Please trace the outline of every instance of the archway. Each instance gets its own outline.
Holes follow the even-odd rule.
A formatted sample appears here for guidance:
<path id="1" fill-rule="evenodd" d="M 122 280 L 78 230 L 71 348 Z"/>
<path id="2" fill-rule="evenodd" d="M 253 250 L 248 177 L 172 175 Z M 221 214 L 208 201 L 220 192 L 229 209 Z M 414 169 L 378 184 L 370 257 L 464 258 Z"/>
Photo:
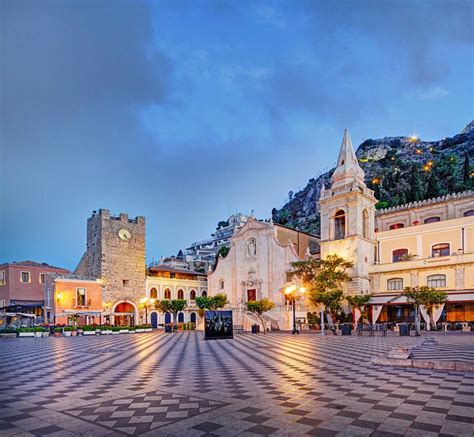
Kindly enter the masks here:
<path id="1" fill-rule="evenodd" d="M 167 324 L 171 323 L 171 313 L 167 312 L 165 314 L 165 324 Z"/>
<path id="2" fill-rule="evenodd" d="M 120 302 L 116 303 L 114 307 L 112 312 L 114 316 L 114 324 L 117 326 L 134 326 L 138 312 L 136 306 L 132 302 L 124 301 Z"/>
<path id="3" fill-rule="evenodd" d="M 184 323 L 184 313 L 182 312 L 181 311 L 178 315 L 178 322 L 180 323 Z"/>
<path id="4" fill-rule="evenodd" d="M 190 314 L 190 322 L 192 323 L 196 323 L 196 312 L 195 314 L 194 312 Z"/>
<path id="5" fill-rule="evenodd" d="M 152 328 L 157 328 L 158 326 L 158 314 L 155 312 L 154 311 L 151 315 L 151 322 Z"/>

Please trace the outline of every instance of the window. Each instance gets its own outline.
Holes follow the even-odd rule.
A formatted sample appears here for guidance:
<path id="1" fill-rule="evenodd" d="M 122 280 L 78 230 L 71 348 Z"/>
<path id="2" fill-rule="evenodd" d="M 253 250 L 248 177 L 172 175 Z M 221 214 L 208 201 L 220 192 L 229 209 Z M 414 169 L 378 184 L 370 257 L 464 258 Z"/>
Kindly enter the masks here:
<path id="1" fill-rule="evenodd" d="M 221 279 L 219 282 L 219 288 L 220 290 L 224 289 L 224 280 Z"/>
<path id="2" fill-rule="evenodd" d="M 345 222 L 346 220 L 344 211 L 340 210 L 338 211 L 337 211 L 334 217 L 335 235 L 335 240 L 342 239 L 346 238 L 345 237 Z"/>
<path id="3" fill-rule="evenodd" d="M 123 286 L 127 286 L 129 285 L 129 281 L 128 279 L 124 279 L 122 280 Z"/>
<path id="4" fill-rule="evenodd" d="M 158 294 L 156 288 L 152 288 L 150 291 L 150 299 L 156 299 L 158 298 Z"/>
<path id="5" fill-rule="evenodd" d="M 21 272 L 21 282 L 25 283 L 29 283 L 30 281 L 30 273 L 28 272 Z"/>
<path id="6" fill-rule="evenodd" d="M 463 216 L 466 217 L 470 216 L 474 216 L 474 210 L 469 210 L 465 212 L 464 212 Z"/>
<path id="7" fill-rule="evenodd" d="M 432 257 L 449 256 L 450 252 L 450 245 L 447 243 L 443 243 L 441 244 L 437 244 L 432 246 Z"/>
<path id="8" fill-rule="evenodd" d="M 5 270 L 1 270 L 3 271 L 0 271 L 0 286 L 2 285 L 6 285 L 6 274 Z"/>
<path id="9" fill-rule="evenodd" d="M 390 224 L 389 230 L 392 230 L 404 228 L 404 224 L 402 223 L 396 223 L 391 225 Z"/>
<path id="10" fill-rule="evenodd" d="M 77 306 L 85 306 L 86 304 L 86 289 L 84 288 L 77 288 L 76 290 L 76 294 Z"/>
<path id="11" fill-rule="evenodd" d="M 427 224 L 431 223 L 438 222 L 441 220 L 440 217 L 429 217 L 424 220 L 424 224 Z"/>
<path id="12" fill-rule="evenodd" d="M 399 262 L 404 260 L 408 255 L 408 249 L 397 249 L 392 252 L 392 262 Z"/>
<path id="13" fill-rule="evenodd" d="M 387 289 L 391 291 L 399 290 L 403 290 L 403 279 L 401 278 L 393 278 L 387 280 Z"/>
<path id="14" fill-rule="evenodd" d="M 205 291 L 202 291 L 202 295 L 201 293 L 202 297 L 206 297 L 207 295 L 207 291 L 203 290 Z"/>
<path id="15" fill-rule="evenodd" d="M 192 301 L 196 299 L 196 292 L 195 290 L 191 290 L 190 293 L 190 300 L 192 300 Z"/>
<path id="16" fill-rule="evenodd" d="M 176 275 L 173 271 L 171 274 L 170 272 L 170 278 L 173 279 L 177 276 Z"/>
<path id="17" fill-rule="evenodd" d="M 427 277 L 427 286 L 433 288 L 446 287 L 446 275 L 439 274 L 437 275 L 432 275 Z"/>
<path id="18" fill-rule="evenodd" d="M 178 299 L 184 299 L 184 291 L 181 289 L 179 289 L 178 292 Z"/>
<path id="19" fill-rule="evenodd" d="M 45 275 L 44 273 L 40 273 L 39 278 L 39 282 L 42 284 L 46 283 L 45 282 Z"/>
<path id="20" fill-rule="evenodd" d="M 164 298 L 169 300 L 170 298 L 171 300 L 171 291 L 168 287 L 166 290 L 165 288 L 164 294 Z"/>

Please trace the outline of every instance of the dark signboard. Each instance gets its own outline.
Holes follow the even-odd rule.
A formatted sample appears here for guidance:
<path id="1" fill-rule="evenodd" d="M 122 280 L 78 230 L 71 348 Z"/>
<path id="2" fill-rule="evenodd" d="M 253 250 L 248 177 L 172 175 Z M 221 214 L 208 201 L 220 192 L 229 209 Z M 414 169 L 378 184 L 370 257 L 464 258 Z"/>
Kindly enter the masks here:
<path id="1" fill-rule="evenodd" d="M 220 311 L 217 310 L 213 311 L 205 311 L 205 339 L 224 339 L 233 338 L 233 326 L 232 311 L 228 311 L 224 310 Z"/>

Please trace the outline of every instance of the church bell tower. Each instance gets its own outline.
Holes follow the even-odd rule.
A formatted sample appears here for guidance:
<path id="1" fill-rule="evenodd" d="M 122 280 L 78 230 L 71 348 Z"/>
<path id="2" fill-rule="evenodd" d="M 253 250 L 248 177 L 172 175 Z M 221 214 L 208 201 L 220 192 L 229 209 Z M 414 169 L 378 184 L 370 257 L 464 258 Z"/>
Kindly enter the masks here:
<path id="1" fill-rule="evenodd" d="M 344 135 L 338 159 L 337 166 L 331 178 L 331 186 L 328 190 L 323 187 L 319 201 L 319 207 L 321 219 L 321 259 L 331 254 L 336 254 L 354 264 L 350 273 L 352 280 L 344 291 L 345 294 L 367 294 L 370 290 L 369 273 L 369 266 L 374 264 L 375 246 L 375 205 L 377 201 L 372 190 L 368 189 L 364 181 L 364 172 L 359 165 L 347 128 Z"/>

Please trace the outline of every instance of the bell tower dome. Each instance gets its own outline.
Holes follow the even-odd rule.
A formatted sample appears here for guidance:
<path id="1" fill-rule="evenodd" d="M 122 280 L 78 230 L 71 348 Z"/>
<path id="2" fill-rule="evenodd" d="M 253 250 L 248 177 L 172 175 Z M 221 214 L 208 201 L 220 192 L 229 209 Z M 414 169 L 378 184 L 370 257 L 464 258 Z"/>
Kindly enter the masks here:
<path id="1" fill-rule="evenodd" d="M 345 294 L 362 294 L 369 293 L 370 287 L 368 271 L 369 266 L 374 264 L 375 242 L 375 205 L 377 201 L 372 190 L 368 189 L 364 181 L 364 173 L 354 152 L 348 130 L 346 128 L 343 138 L 336 168 L 331 178 L 331 188 L 323 188 L 319 201 L 319 207 L 321 218 L 321 257 L 323 258 L 330 254 L 336 254 L 345 259 L 351 261 L 354 265 L 350 273 L 353 279 L 348 285 Z"/>

